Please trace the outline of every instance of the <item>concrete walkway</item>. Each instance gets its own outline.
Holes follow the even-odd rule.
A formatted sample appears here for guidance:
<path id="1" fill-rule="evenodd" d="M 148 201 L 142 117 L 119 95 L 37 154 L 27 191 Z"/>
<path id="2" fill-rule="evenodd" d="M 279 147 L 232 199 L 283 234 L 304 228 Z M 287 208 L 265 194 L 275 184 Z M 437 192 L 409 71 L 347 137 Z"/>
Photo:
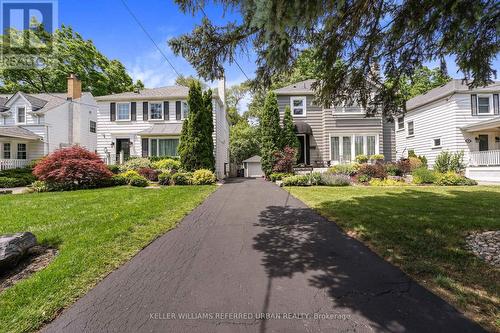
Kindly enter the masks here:
<path id="1" fill-rule="evenodd" d="M 480 327 L 466 319 L 447 303 L 411 280 L 398 269 L 380 258 L 363 245 L 340 232 L 334 223 L 327 221 L 280 188 L 262 180 L 241 180 L 228 181 L 182 222 L 178 228 L 159 238 L 130 261 L 107 277 L 85 296 L 45 328 L 43 332 L 229 332 L 389 332 L 483 332 Z"/>

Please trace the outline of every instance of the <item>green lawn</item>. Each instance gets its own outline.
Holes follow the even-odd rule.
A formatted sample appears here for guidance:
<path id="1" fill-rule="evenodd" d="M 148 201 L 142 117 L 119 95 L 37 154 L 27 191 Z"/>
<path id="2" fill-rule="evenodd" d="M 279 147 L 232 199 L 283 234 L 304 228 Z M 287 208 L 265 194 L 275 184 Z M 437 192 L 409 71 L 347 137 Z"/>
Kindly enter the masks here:
<path id="1" fill-rule="evenodd" d="M 69 192 L 0 196 L 0 234 L 23 231 L 32 231 L 41 243 L 57 247 L 60 252 L 54 261 L 46 268 L 0 294 L 0 332 L 18 332 L 33 331 L 40 327 L 43 322 L 55 317 L 59 310 L 69 305 L 86 292 L 107 274 L 125 262 L 156 237 L 173 228 L 187 214 L 215 190 L 216 186 L 177 186 L 159 189 L 149 189 L 125 187 Z"/>
<path id="2" fill-rule="evenodd" d="M 464 250 L 464 236 L 471 230 L 500 230 L 500 187 L 477 186 L 473 187 L 394 187 L 388 188 L 355 186 L 357 187 L 289 187 L 290 192 L 323 215 L 338 223 L 345 231 L 365 242 L 380 255 L 395 264 L 423 284 L 449 301 L 469 316 L 491 330 L 500 330 L 500 270 L 491 267 Z"/>

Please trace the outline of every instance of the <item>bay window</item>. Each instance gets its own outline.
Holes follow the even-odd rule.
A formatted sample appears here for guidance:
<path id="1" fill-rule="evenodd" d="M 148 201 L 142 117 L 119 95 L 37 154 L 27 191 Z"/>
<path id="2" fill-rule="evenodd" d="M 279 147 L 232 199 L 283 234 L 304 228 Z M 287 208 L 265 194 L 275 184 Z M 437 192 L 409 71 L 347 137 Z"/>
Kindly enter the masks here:
<path id="1" fill-rule="evenodd" d="M 353 161 L 357 155 L 365 155 L 370 156 L 378 153 L 379 149 L 378 144 L 378 134 L 351 134 L 343 135 L 339 135 L 331 136 L 330 141 L 331 146 L 330 149 L 330 160 L 336 162 L 349 162 Z"/>

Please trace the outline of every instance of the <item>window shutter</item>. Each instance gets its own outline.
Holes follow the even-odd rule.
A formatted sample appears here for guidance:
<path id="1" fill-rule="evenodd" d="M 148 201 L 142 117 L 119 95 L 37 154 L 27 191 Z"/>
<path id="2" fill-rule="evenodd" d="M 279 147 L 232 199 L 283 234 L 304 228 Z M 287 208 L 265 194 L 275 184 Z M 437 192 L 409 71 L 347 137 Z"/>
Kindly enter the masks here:
<path id="1" fill-rule="evenodd" d="M 169 120 L 169 103 L 168 101 L 164 101 L 163 103 L 164 119 L 165 120 Z"/>
<path id="2" fill-rule="evenodd" d="M 477 101 L 477 95 L 475 94 L 471 94 L 471 113 L 473 116 L 478 114 Z"/>
<path id="3" fill-rule="evenodd" d="M 116 119 L 116 103 L 112 102 L 114 103 L 110 103 L 110 121 L 115 121 Z"/>
<path id="4" fill-rule="evenodd" d="M 149 147 L 149 139 L 145 138 L 143 138 L 142 141 L 142 157 L 148 157 Z"/>
<path id="5" fill-rule="evenodd" d="M 176 120 L 181 120 L 181 101 L 176 101 Z"/>
<path id="6" fill-rule="evenodd" d="M 500 109 L 499 94 L 493 94 L 493 103 L 494 113 L 495 115 L 499 115 L 500 113 Z"/>
<path id="7" fill-rule="evenodd" d="M 143 102 L 143 120 L 146 121 L 148 120 L 148 102 Z"/>
<path id="8" fill-rule="evenodd" d="M 136 121 L 137 116 L 135 115 L 137 114 L 136 109 L 136 102 L 131 102 L 131 121 Z"/>

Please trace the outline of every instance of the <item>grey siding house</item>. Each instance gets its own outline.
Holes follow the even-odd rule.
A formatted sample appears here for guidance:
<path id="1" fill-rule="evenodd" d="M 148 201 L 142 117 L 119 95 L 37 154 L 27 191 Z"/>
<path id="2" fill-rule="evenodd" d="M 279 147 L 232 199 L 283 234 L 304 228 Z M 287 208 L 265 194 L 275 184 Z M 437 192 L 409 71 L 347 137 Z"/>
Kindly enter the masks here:
<path id="1" fill-rule="evenodd" d="M 356 156 L 362 154 L 368 155 L 383 154 L 388 161 L 395 159 L 395 143 L 394 124 L 383 120 L 381 116 L 367 117 L 362 107 L 354 106 L 324 108 L 314 103 L 314 92 L 310 87 L 315 80 L 306 80 L 275 90 L 278 101 L 281 121 L 283 120 L 285 107 L 290 106 L 300 147 L 298 164 L 316 167 L 322 167 L 354 161 Z"/>

